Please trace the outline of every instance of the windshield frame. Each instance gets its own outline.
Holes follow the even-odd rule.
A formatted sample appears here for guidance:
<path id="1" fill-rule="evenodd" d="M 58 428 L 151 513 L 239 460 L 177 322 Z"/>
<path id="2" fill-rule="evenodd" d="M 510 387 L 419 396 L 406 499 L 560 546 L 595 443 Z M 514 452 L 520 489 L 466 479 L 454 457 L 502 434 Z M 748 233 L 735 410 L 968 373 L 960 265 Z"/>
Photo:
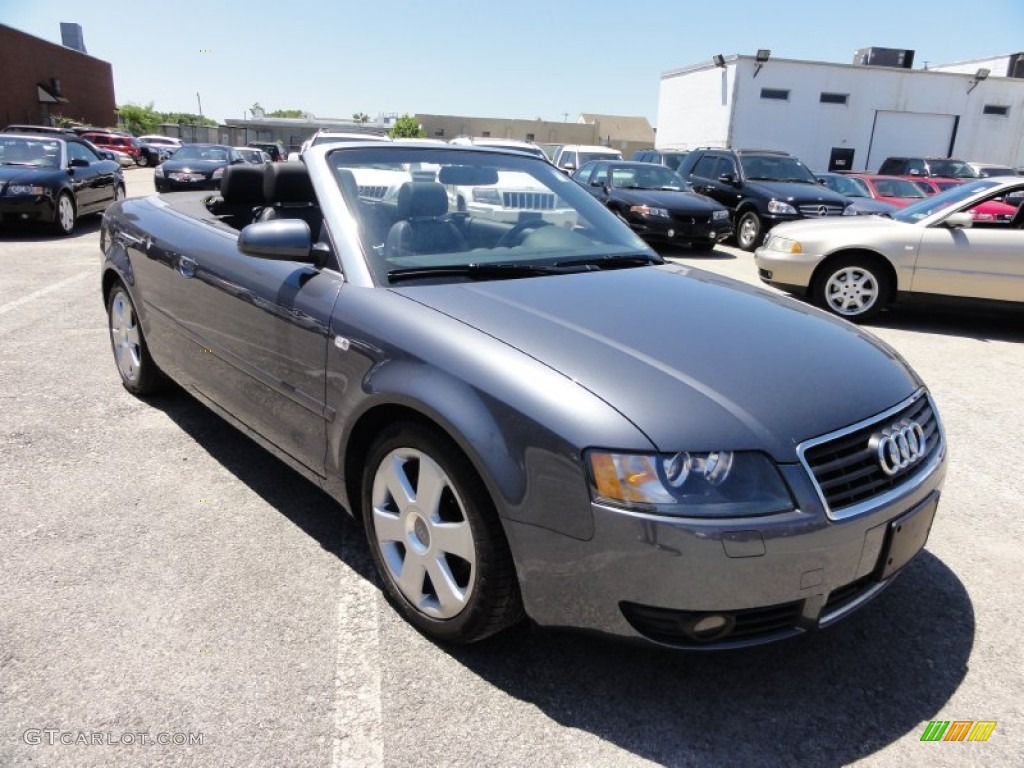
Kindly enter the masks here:
<path id="1" fill-rule="evenodd" d="M 394 288 L 387 275 L 396 269 L 429 265 L 458 267 L 473 264 L 549 265 L 571 259 L 640 256 L 658 258 L 656 253 L 637 235 L 625 226 L 585 189 L 545 160 L 516 150 L 450 145 L 413 144 L 399 141 L 313 147 L 303 155 L 318 194 L 342 272 L 352 282 L 364 286 Z M 554 244 L 495 247 L 496 243 L 465 251 L 444 252 L 429 256 L 386 255 L 376 244 L 378 238 L 359 231 L 364 219 L 343 192 L 332 169 L 336 166 L 371 170 L 400 164 L 408 167 L 408 172 L 446 165 L 493 167 L 501 174 L 530 176 L 539 186 L 554 194 L 568 221 L 576 221 L 573 227 L 563 222 L 552 229 Z M 403 281 L 403 288 L 426 284 L 466 282 L 467 277 L 453 276 Z M 452 198 L 449 193 L 449 216 L 473 215 L 452 207 Z M 446 184 L 445 186 L 472 189 L 480 184 Z M 381 202 L 391 199 L 390 192 Z"/>

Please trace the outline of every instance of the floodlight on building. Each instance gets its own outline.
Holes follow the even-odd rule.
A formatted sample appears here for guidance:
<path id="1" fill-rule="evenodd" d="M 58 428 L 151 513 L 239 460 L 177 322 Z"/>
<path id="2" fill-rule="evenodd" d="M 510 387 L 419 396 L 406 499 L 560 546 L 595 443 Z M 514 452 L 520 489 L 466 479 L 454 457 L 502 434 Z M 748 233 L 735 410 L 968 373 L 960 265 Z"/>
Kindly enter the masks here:
<path id="1" fill-rule="evenodd" d="M 715 66 L 721 68 L 725 68 L 726 66 L 724 56 L 721 54 L 715 54 L 712 59 Z"/>
<path id="2" fill-rule="evenodd" d="M 991 72 L 988 68 L 979 68 L 973 76 L 968 88 L 967 93 L 970 93 L 982 81 L 988 78 Z"/>
<path id="3" fill-rule="evenodd" d="M 771 53 L 770 49 L 758 49 L 755 58 L 756 67 L 754 77 L 756 77 L 765 63 L 769 60 Z"/>

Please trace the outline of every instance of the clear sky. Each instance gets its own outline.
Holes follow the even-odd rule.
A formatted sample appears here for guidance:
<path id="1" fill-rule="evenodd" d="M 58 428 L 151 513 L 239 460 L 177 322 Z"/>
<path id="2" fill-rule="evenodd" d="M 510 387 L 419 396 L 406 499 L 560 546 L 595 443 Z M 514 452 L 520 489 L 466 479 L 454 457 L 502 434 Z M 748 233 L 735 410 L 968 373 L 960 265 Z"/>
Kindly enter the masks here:
<path id="1" fill-rule="evenodd" d="M 79 0 L 0 0 L 0 22 L 59 44 L 61 21 L 81 23 L 88 53 L 113 64 L 117 104 L 152 102 L 159 111 L 196 112 L 199 93 L 204 114 L 219 120 L 244 117 L 244 110 L 258 101 L 265 109 L 303 109 L 319 117 L 349 118 L 354 113 L 426 113 L 555 120 L 585 112 L 646 116 L 655 124 L 660 73 L 709 59 L 715 54 L 753 53 L 759 48 L 771 48 L 773 56 L 850 63 L 856 48 L 874 46 L 915 49 L 915 68 L 1024 50 L 1024 0 L 886 0 L 856 0 L 849 2 L 684 1 L 653 3 L 588 0 L 457 0 L 368 2 L 364 0 L 306 0 L 266 2 L 168 0 L 86 3 Z"/>

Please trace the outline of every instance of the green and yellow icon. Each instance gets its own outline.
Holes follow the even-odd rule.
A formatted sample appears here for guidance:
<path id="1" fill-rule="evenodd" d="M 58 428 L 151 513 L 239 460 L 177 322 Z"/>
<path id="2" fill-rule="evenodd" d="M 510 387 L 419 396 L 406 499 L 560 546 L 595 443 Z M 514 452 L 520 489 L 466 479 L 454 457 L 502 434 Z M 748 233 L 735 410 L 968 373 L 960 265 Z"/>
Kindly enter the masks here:
<path id="1" fill-rule="evenodd" d="M 930 721 L 919 740 L 932 742 L 939 741 L 988 741 L 998 721 Z"/>

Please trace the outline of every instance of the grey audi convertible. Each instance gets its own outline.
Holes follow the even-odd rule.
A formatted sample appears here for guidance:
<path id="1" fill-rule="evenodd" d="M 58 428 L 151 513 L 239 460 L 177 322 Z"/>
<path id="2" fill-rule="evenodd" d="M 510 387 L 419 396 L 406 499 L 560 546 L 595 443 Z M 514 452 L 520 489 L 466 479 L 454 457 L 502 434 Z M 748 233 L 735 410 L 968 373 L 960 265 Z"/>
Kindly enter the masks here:
<path id="1" fill-rule="evenodd" d="M 230 166 L 218 192 L 180 192 L 117 203 L 104 216 L 102 288 L 116 367 L 127 390 L 144 397 L 171 379 L 325 491 L 361 520 L 388 600 L 420 631 L 438 641 L 475 642 L 528 617 L 539 625 L 576 628 L 681 649 L 731 648 L 772 641 L 830 625 L 877 595 L 924 546 L 936 509 L 948 451 L 936 407 L 924 384 L 896 353 L 853 325 L 795 301 L 665 261 L 587 192 L 545 161 L 513 151 L 398 142 L 334 144 L 311 148 L 298 163 Z M 467 211 L 467 191 L 504 209 L 500 217 Z"/>

